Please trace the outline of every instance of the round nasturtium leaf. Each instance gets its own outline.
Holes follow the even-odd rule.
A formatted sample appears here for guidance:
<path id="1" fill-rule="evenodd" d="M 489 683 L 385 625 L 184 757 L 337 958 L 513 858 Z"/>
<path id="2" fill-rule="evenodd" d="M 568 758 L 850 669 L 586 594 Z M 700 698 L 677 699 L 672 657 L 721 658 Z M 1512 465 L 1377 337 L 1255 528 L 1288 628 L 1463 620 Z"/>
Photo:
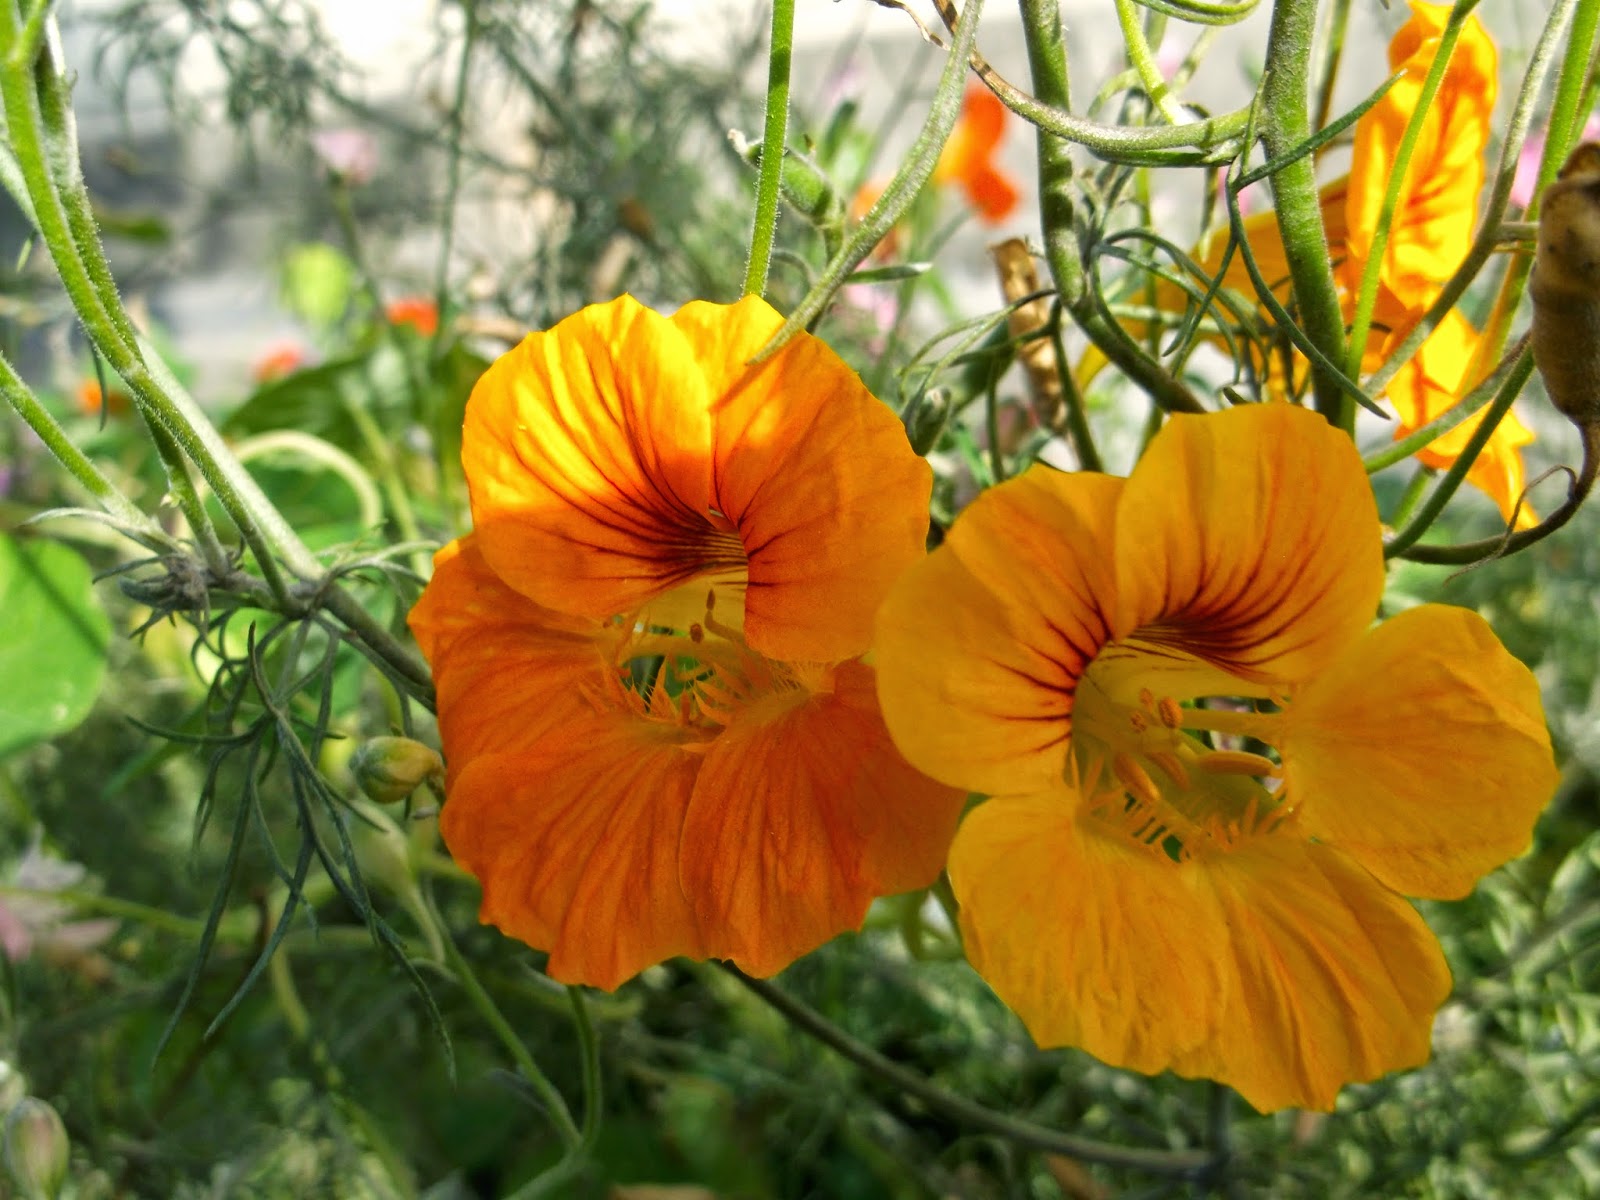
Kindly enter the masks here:
<path id="1" fill-rule="evenodd" d="M 111 624 L 93 593 L 90 567 L 80 555 L 65 545 L 40 539 L 22 541 L 0 534 L 0 757 L 70 730 L 85 718 L 99 693 L 105 671 Z"/>

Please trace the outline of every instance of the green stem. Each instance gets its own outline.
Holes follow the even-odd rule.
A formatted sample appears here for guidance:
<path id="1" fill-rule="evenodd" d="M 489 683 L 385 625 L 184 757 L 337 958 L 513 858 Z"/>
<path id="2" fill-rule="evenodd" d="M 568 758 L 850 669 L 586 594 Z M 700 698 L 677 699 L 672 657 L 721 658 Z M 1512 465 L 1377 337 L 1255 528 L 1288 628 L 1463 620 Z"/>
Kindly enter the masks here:
<path id="1" fill-rule="evenodd" d="M 787 129 L 795 7 L 795 0 L 773 0 L 767 100 L 756 201 L 756 208 L 744 285 L 745 295 L 761 295 L 765 291 L 779 212 L 779 197 Z"/>
<path id="2" fill-rule="evenodd" d="M 566 990 L 579 1049 L 584 1097 L 584 1117 L 578 1142 L 572 1145 L 555 1165 L 532 1180 L 507 1200 L 532 1200 L 553 1194 L 573 1179 L 589 1159 L 598 1138 L 603 1101 L 603 1094 L 597 1041 L 581 987 L 569 986 Z"/>
<path id="3" fill-rule="evenodd" d="M 1477 0 L 1458 0 L 1447 19 L 1421 90 L 1395 153 L 1369 250 L 1360 276 L 1345 360 L 1345 373 L 1352 378 L 1359 378 L 1360 372 L 1395 214 L 1415 149 L 1467 16 L 1476 5 Z"/>
<path id="4" fill-rule="evenodd" d="M 1182 1178 L 1197 1178 L 1212 1166 L 1212 1157 L 1203 1151 L 1162 1151 L 1133 1149 L 1060 1132 L 992 1111 L 943 1089 L 876 1052 L 809 1007 L 767 981 L 752 978 L 731 965 L 721 964 L 723 969 L 784 1016 L 792 1025 L 823 1043 L 894 1090 L 958 1122 L 1033 1149 L 1090 1162 Z"/>
<path id="5" fill-rule="evenodd" d="M 1588 112 L 1580 112 L 1579 104 L 1588 81 L 1590 66 L 1596 51 L 1596 39 L 1600 32 L 1600 3 L 1577 3 L 1555 94 L 1549 110 L 1550 114 L 1534 199 L 1528 210 L 1528 219 L 1533 219 L 1544 190 L 1554 178 L 1567 157 Z"/>
<path id="6" fill-rule="evenodd" d="M 123 495 L 73 443 L 53 417 L 18 376 L 7 359 L 0 354 L 0 393 L 73 478 L 88 491 L 98 504 L 143 544 L 152 549 L 171 550 L 170 540 L 150 518 Z"/>
<path id="7" fill-rule="evenodd" d="M 1141 24 L 1138 7 L 1133 0 L 1115 0 L 1115 6 L 1127 55 L 1146 94 L 1167 122 L 1174 125 L 1185 123 L 1188 119 L 1182 107 L 1172 95 L 1165 79 L 1163 78 Z"/>
<path id="8" fill-rule="evenodd" d="M 1299 323 L 1312 344 L 1334 365 L 1346 361 L 1344 322 L 1335 283 L 1312 158 L 1304 154 L 1285 163 L 1270 179 L 1286 261 L 1297 304 Z M 1309 106 L 1309 69 L 1317 12 L 1317 0 L 1277 0 L 1272 12 L 1266 56 L 1266 67 L 1260 88 L 1261 140 L 1269 161 L 1281 159 L 1311 137 Z M 1310 368 L 1315 406 L 1332 424 L 1348 429 L 1354 422 L 1354 409 L 1345 399 L 1333 372 L 1315 360 Z"/>
<path id="9" fill-rule="evenodd" d="M 1320 129 L 1326 127 L 1332 110 L 1333 96 L 1346 39 L 1349 16 L 1352 4 L 1351 0 L 1334 0 L 1324 52 L 1314 88 L 1318 95 L 1315 126 Z"/>
<path id="10" fill-rule="evenodd" d="M 429 899 L 431 915 L 441 930 L 445 959 L 471 1004 L 509 1054 L 524 1079 L 544 1107 L 564 1147 L 569 1150 L 582 1144 L 583 1138 L 563 1097 L 538 1066 L 528 1049 L 486 991 L 457 945 L 454 936 L 441 920 Z"/>
<path id="11" fill-rule="evenodd" d="M 446 169 L 446 184 L 441 219 L 439 252 L 436 261 L 434 283 L 434 301 L 439 320 L 431 340 L 430 358 L 435 358 L 448 330 L 451 304 L 449 288 L 449 267 L 453 250 L 457 216 L 456 212 L 462 177 L 462 146 L 465 128 L 465 113 L 469 91 L 469 68 L 479 33 L 479 25 L 476 0 L 461 0 L 466 22 L 449 120 L 450 139 Z"/>
<path id="12" fill-rule="evenodd" d="M 148 410 L 141 410 L 148 431 L 164 466 L 169 490 L 188 524 L 204 561 L 214 576 L 221 578 L 229 575 L 231 566 L 190 471 L 190 467 L 181 450 L 164 426 L 151 418 Z"/>
<path id="13" fill-rule="evenodd" d="M 341 400 L 375 466 L 379 483 L 387 500 L 389 511 L 403 539 L 409 542 L 420 542 L 424 540 L 405 486 L 400 476 L 391 443 L 385 439 L 367 408 L 349 392 L 349 384 L 341 388 Z M 408 556 L 412 569 L 420 578 L 427 578 L 430 567 L 430 556 L 419 550 Z"/>

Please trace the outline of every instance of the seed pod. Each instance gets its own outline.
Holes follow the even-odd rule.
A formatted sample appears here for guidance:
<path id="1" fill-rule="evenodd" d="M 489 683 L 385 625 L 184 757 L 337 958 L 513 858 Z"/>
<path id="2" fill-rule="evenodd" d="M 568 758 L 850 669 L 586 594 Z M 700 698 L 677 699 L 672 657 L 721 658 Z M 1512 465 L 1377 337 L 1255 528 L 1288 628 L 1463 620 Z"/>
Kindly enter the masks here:
<path id="1" fill-rule="evenodd" d="M 1529 289 L 1533 304 L 1531 343 L 1535 362 L 1554 407 L 1585 430 L 1600 424 L 1600 142 L 1579 144 L 1542 195 L 1536 255 Z"/>

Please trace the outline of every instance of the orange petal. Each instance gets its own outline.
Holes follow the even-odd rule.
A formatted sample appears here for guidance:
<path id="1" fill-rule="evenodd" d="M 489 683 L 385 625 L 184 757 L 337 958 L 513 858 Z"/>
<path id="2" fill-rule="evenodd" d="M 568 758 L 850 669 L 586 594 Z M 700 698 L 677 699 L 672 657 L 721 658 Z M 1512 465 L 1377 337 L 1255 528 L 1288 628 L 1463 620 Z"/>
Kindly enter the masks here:
<path id="1" fill-rule="evenodd" d="M 909 570 L 891 592 L 879 616 L 875 649 L 885 720 L 903 754 L 923 771 L 951 785 L 990 793 L 1038 791 L 1060 782 L 1065 771 L 1074 694 L 1080 676 L 1108 637 L 1105 607 L 1111 600 L 1111 524 L 1123 480 L 1087 473 L 1068 475 L 1038 465 L 1021 476 L 986 491 L 958 518 L 943 545 Z"/>
<path id="2" fill-rule="evenodd" d="M 1214 1078 L 1230 1085 L 1262 1113 L 1290 1106 L 1330 1111 L 1342 1086 L 1422 1064 L 1429 1056 L 1432 1016 L 1451 990 L 1450 974 L 1436 939 L 1412 907 L 1332 848 L 1283 836 L 1266 836 L 1194 865 L 1202 906 L 1217 922 L 1209 941 L 1230 978 L 1227 1005 L 1215 1039 L 1175 1058 L 1172 1068 L 1181 1075 Z"/>
<path id="3" fill-rule="evenodd" d="M 749 562 L 743 633 L 753 650 L 783 661 L 835 662 L 864 653 L 870 641 L 874 613 L 893 580 L 924 553 L 932 472 L 910 447 L 898 417 L 867 390 L 857 375 L 820 340 L 802 331 L 762 364 L 749 362 L 781 326 L 782 317 L 758 297 L 747 297 L 731 307 L 694 302 L 678 310 L 671 322 L 695 348 L 711 404 L 714 432 L 712 504 L 736 529 Z"/>
<path id="4" fill-rule="evenodd" d="M 580 616 L 603 618 L 633 610 L 657 593 L 709 570 L 743 564 L 736 538 L 721 536 L 710 514 L 710 402 L 694 344 L 662 317 L 626 295 L 611 303 L 588 307 L 543 333 L 534 333 L 492 365 L 473 390 L 463 429 L 463 462 L 484 557 L 507 584 L 541 605 Z"/>
<path id="5" fill-rule="evenodd" d="M 1495 47 L 1475 13 L 1465 21 L 1434 101 L 1425 116 L 1398 197 L 1381 278 L 1410 308 L 1424 308 L 1459 264 L 1471 242 L 1478 197 L 1485 175 L 1484 159 L 1497 92 Z M 1368 260 L 1384 197 L 1394 172 L 1397 151 L 1436 53 L 1450 6 L 1413 2 L 1411 18 L 1392 41 L 1389 52 L 1390 69 L 1406 68 L 1407 73 L 1356 123 L 1347 210 L 1349 260 L 1358 265 Z"/>
<path id="6" fill-rule="evenodd" d="M 1231 852 L 1181 864 L 1095 829 L 1095 818 L 1075 809 L 1070 793 L 990 801 L 967 816 L 952 847 L 950 868 L 970 960 L 1044 1046 L 1075 1045 L 1116 1066 L 1151 1073 L 1165 1069 L 1229 1083 L 1262 1112 L 1291 1105 L 1329 1109 L 1342 1085 L 1420 1063 L 1427 1057 L 1432 1014 L 1450 990 L 1449 976 L 1437 943 L 1411 907 L 1331 849 L 1282 836 L 1260 837 Z"/>
<path id="7" fill-rule="evenodd" d="M 407 619 L 434 674 L 443 748 L 453 776 L 474 755 L 524 749 L 551 726 L 594 710 L 581 689 L 599 683 L 610 669 L 606 650 L 617 634 L 599 624 L 542 609 L 503 583 L 484 561 L 478 536 L 470 535 L 444 546 L 435 557 L 435 574 Z"/>
<path id="8" fill-rule="evenodd" d="M 1168 1068 L 1175 1056 L 1206 1045 L 1219 1035 L 1227 987 L 1216 945 L 1226 934 L 1200 902 L 1188 872 L 1118 839 L 1094 835 L 1082 828 L 1076 794 L 1064 790 L 1032 797 L 991 799 L 968 814 L 957 833 L 948 864 L 967 954 L 973 966 L 1021 1018 L 1041 1047 L 1075 1045 L 1115 1066 L 1152 1073 Z"/>
<path id="9" fill-rule="evenodd" d="M 986 165 L 971 172 L 965 182 L 965 189 L 970 202 L 981 218 L 990 223 L 997 223 L 1005 219 L 1017 206 L 1019 195 L 1016 188 L 1005 175 L 992 167 Z"/>
<path id="10" fill-rule="evenodd" d="M 441 833 L 454 858 L 483 884 L 481 919 L 537 949 L 550 951 L 547 972 L 556 980 L 610 990 L 648 966 L 678 955 L 704 957 L 703 941 L 679 883 L 678 845 L 700 757 L 662 734 L 663 728 L 624 713 L 597 714 L 551 731 L 518 754 L 488 754 L 472 760 L 453 781 L 441 817 Z"/>
<path id="11" fill-rule="evenodd" d="M 1367 633 L 1336 663 L 1297 692 L 1287 715 L 1281 748 L 1289 787 L 1307 833 L 1344 851 L 1393 889 L 1411 895 L 1450 899 L 1465 895 L 1482 875 L 1528 848 L 1535 819 L 1554 791 L 1558 779 L 1536 682 L 1529 670 L 1507 652 L 1481 617 L 1468 610 L 1432 604 L 1407 610 Z"/>
<path id="12" fill-rule="evenodd" d="M 858 928 L 873 897 L 928 886 L 940 872 L 965 796 L 918 775 L 895 751 L 878 711 L 871 669 L 849 662 L 832 671 L 829 690 L 770 696 L 736 717 L 710 747 L 690 805 L 682 837 L 682 880 L 706 937 L 706 954 L 730 959 L 753 975 L 770 976 L 841 931 Z"/>
<path id="13" fill-rule="evenodd" d="M 1243 678 L 1256 682 L 1295 681 L 1311 675 L 1357 637 L 1375 614 L 1384 579 L 1379 520 L 1365 472 L 1352 441 L 1313 412 L 1281 404 L 1240 406 L 1217 414 L 1174 416 L 1152 442 L 1124 488 L 1116 518 L 1117 603 L 1113 634 L 1184 651 Z"/>

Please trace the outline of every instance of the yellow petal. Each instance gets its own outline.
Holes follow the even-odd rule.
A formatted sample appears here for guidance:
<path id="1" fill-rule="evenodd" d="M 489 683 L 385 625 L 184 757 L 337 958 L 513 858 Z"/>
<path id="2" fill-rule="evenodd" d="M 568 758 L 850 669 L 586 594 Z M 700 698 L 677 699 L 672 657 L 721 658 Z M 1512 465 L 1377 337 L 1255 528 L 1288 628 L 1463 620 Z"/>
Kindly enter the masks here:
<path id="1" fill-rule="evenodd" d="M 435 573 L 407 619 L 434 674 L 443 750 L 453 775 L 477 754 L 518 750 L 541 736 L 548 727 L 594 710 L 583 692 L 615 669 L 606 657 L 618 633 L 595 622 L 541 608 L 505 584 L 485 563 L 477 535 L 470 535 L 446 546 L 435 556 Z"/>
<path id="2" fill-rule="evenodd" d="M 1342 1086 L 1422 1064 L 1428 1058 L 1433 1014 L 1449 993 L 1452 980 L 1437 941 L 1411 906 L 1332 848 L 1276 834 L 1258 838 L 1233 851 L 1191 864 L 1207 897 L 1204 906 L 1220 923 L 1210 940 L 1229 977 L 1228 1002 L 1216 1038 L 1174 1059 L 1176 1073 L 1221 1080 L 1263 1113 L 1290 1106 L 1330 1111 Z"/>
<path id="3" fill-rule="evenodd" d="M 824 342 L 802 331 L 761 364 L 750 361 L 782 325 L 782 317 L 758 297 L 747 297 L 730 307 L 694 302 L 675 312 L 671 322 L 695 348 L 713 410 L 713 506 L 737 531 L 749 561 L 744 633 L 753 650 L 784 661 L 837 662 L 866 652 L 877 607 L 895 578 L 924 555 L 932 477 L 928 464 L 912 450 L 899 419 Z"/>
<path id="4" fill-rule="evenodd" d="M 454 858 L 483 884 L 481 919 L 535 948 L 550 951 L 547 973 L 559 981 L 611 990 L 646 967 L 678 955 L 705 956 L 696 919 L 680 888 L 678 850 L 683 823 L 700 758 L 652 725 L 624 713 L 596 714 L 551 732 L 520 753 L 483 755 L 471 761 L 453 782 L 441 816 L 441 833 Z"/>
<path id="5" fill-rule="evenodd" d="M 879 617 L 875 650 L 884 716 L 897 745 L 914 765 L 943 782 L 977 792 L 1032 792 L 1058 784 L 1065 770 L 1074 692 L 1085 668 L 1107 639 L 1104 607 L 1111 600 L 1110 541 L 1112 515 L 1123 480 L 1087 473 L 1065 474 L 1038 467 L 985 492 L 960 516 L 943 545 L 907 571 L 886 600 Z"/>
<path id="6" fill-rule="evenodd" d="M 1174 416 L 1152 442 L 1123 490 L 1116 517 L 1117 602 L 1113 635 L 1184 651 L 1246 680 L 1265 682 L 1300 680 L 1330 661 L 1371 622 L 1384 584 L 1380 529 L 1375 505 L 1359 455 L 1350 439 L 1312 412 L 1280 403 L 1236 407 L 1218 414 Z"/>
<path id="7" fill-rule="evenodd" d="M 1019 1015 L 1041 1047 L 1076 1046 L 1115 1066 L 1154 1074 L 1220 1036 L 1228 985 L 1217 946 L 1227 933 L 1188 869 L 1122 840 L 1085 830 L 1076 794 L 1063 790 L 1031 797 L 991 799 L 968 814 L 956 835 L 949 866 L 968 958 L 997 994 Z"/>
<path id="8" fill-rule="evenodd" d="M 750 974 L 769 976 L 840 932 L 858 928 L 873 897 L 925 887 L 939 875 L 965 796 L 919 775 L 897 753 L 879 716 L 871 669 L 848 662 L 833 671 L 818 693 L 791 692 L 765 698 L 736 716 L 711 745 L 695 787 L 681 839 L 681 877 L 705 936 L 707 955 L 731 959 Z"/>
<path id="9" fill-rule="evenodd" d="M 1427 604 L 1399 614 L 1365 635 L 1332 667 L 1297 692 L 1287 715 L 1281 749 L 1290 790 L 1306 832 L 1343 850 L 1386 884 L 1404 894 L 1441 898 L 1464 896 L 1483 874 L 1527 849 L 1535 819 L 1554 791 L 1558 778 L 1533 674 L 1504 649 L 1481 617 L 1465 609 Z"/>

